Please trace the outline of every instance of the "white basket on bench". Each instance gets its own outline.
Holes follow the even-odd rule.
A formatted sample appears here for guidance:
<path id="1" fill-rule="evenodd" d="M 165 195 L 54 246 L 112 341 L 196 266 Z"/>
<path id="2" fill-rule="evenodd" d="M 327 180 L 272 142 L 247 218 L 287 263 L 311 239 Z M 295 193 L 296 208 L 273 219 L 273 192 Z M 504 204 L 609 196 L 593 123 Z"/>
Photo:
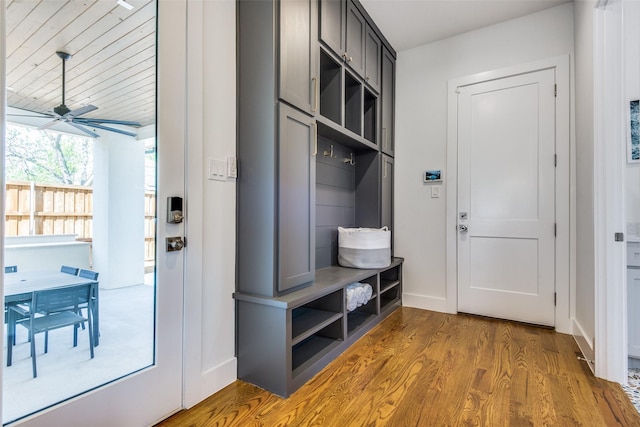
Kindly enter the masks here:
<path id="1" fill-rule="evenodd" d="M 372 268 L 383 268 L 391 265 L 391 233 L 387 226 L 380 229 L 370 228 L 346 228 L 338 227 L 338 264 L 344 267 L 367 269 Z"/>

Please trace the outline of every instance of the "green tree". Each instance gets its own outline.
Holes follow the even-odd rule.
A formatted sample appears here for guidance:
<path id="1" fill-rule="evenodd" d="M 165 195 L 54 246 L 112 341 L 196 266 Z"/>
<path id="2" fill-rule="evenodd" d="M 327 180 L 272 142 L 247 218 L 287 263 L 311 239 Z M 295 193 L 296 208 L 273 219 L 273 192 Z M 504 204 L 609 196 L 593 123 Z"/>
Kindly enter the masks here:
<path id="1" fill-rule="evenodd" d="M 7 124 L 6 166 L 5 171 L 7 181 L 30 181 L 53 184 L 92 185 L 93 179 L 93 141 L 87 138 L 50 131 L 42 131 L 14 125 Z"/>

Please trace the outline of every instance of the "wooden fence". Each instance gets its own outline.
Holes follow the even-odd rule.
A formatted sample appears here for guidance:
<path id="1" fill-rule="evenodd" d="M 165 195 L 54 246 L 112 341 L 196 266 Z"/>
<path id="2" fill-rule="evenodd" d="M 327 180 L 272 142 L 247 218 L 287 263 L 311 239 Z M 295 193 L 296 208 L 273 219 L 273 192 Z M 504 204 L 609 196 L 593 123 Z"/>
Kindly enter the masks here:
<path id="1" fill-rule="evenodd" d="M 8 182 L 6 186 L 5 225 L 5 236 L 35 235 L 75 234 L 78 240 L 92 241 L 93 212 L 93 192 L 91 187 L 66 185 L 51 185 L 26 182 Z M 145 266 L 153 265 L 155 257 L 155 192 L 145 192 L 145 218 L 144 222 L 145 232 Z"/>

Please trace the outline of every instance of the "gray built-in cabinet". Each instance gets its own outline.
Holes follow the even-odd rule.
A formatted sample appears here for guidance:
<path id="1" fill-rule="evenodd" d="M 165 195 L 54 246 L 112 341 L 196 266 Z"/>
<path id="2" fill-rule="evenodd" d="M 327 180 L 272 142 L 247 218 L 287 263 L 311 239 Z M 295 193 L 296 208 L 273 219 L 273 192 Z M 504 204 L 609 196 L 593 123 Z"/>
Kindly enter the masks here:
<path id="1" fill-rule="evenodd" d="M 237 234 L 236 315 L 238 377 L 286 397 L 402 303 L 402 258 L 394 258 L 388 268 L 368 270 L 350 269 L 337 266 L 337 227 L 393 227 L 393 179 L 395 52 L 357 0 L 238 0 L 238 129 Z M 370 302 L 354 311 L 346 311 L 346 285 L 358 281 L 371 284 L 374 293 Z"/>

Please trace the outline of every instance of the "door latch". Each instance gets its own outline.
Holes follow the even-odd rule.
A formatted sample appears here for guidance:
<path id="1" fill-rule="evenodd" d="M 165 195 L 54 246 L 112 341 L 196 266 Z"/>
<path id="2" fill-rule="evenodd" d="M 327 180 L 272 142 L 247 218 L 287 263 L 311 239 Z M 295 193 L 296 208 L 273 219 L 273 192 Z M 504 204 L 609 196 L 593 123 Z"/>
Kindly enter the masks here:
<path id="1" fill-rule="evenodd" d="M 458 224 L 458 230 L 463 233 L 468 231 L 468 226 L 464 224 L 460 224 L 459 226 Z"/>
<path id="2" fill-rule="evenodd" d="M 179 251 L 183 249 L 186 245 L 186 240 L 181 237 L 167 237 L 166 240 L 166 251 L 168 252 Z"/>

